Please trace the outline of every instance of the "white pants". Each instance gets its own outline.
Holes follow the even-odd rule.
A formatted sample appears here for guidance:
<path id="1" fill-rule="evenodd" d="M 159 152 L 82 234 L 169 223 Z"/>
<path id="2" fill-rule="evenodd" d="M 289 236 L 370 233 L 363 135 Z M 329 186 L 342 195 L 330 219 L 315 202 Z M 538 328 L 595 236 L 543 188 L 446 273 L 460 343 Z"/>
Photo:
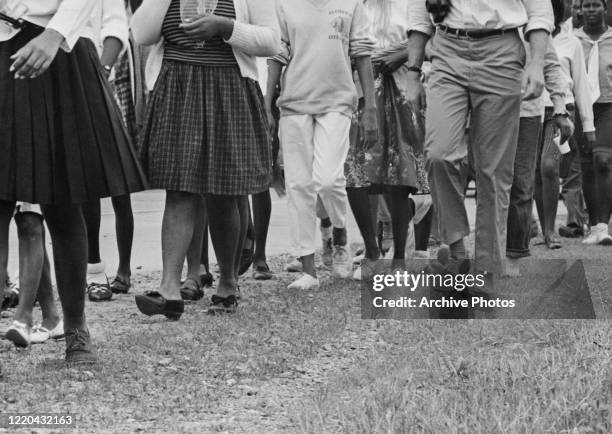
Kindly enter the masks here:
<path id="1" fill-rule="evenodd" d="M 344 165 L 349 147 L 349 132 L 352 119 L 340 113 L 329 113 L 320 115 L 297 115 L 281 117 L 279 125 L 279 136 L 283 154 L 286 187 L 287 191 L 290 226 L 290 239 L 294 255 L 300 257 L 315 253 L 317 241 L 317 225 L 316 218 L 317 196 L 319 196 L 328 214 L 333 226 L 337 228 L 344 228 L 346 223 L 347 205 L 346 182 L 344 174 Z"/>

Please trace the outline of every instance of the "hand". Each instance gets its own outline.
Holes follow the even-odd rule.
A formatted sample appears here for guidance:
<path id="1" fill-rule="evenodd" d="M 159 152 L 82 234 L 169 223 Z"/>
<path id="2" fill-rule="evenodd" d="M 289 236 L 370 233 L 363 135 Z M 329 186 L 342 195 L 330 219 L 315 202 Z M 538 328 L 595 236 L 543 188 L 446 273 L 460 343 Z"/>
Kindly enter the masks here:
<path id="1" fill-rule="evenodd" d="M 214 15 L 207 15 L 196 19 L 188 23 L 184 23 L 179 25 L 187 35 L 196 40 L 203 41 L 210 40 L 217 37 L 221 37 L 226 40 L 231 37 L 233 30 L 234 23 L 231 19 Z"/>
<path id="2" fill-rule="evenodd" d="M 366 106 L 363 111 L 361 119 L 361 134 L 363 138 L 364 147 L 367 149 L 376 144 L 378 137 L 378 128 L 376 108 L 372 106 Z"/>
<path id="3" fill-rule="evenodd" d="M 419 113 L 426 108 L 426 95 L 425 90 L 419 76 L 412 72 L 410 74 L 405 93 L 406 98 L 415 113 Z"/>
<path id="4" fill-rule="evenodd" d="M 394 72 L 405 63 L 408 59 L 408 54 L 406 50 L 401 51 L 388 54 L 376 59 L 374 63 L 376 71 L 384 75 L 390 74 Z"/>
<path id="5" fill-rule="evenodd" d="M 53 61 L 59 49 L 64 38 L 61 34 L 54 30 L 48 29 L 33 39 L 11 56 L 13 62 L 9 69 L 10 72 L 14 72 L 15 79 L 36 78 L 45 72 L 49 67 Z"/>
<path id="6" fill-rule="evenodd" d="M 590 131 L 592 132 L 585 132 L 584 135 L 587 142 L 587 147 L 588 145 L 589 149 L 593 149 L 596 143 L 596 132 L 594 131 Z"/>
<path id="7" fill-rule="evenodd" d="M 544 88 L 544 77 L 543 66 L 539 63 L 535 62 L 531 62 L 526 66 L 523 78 L 523 83 L 522 87 L 523 91 L 522 100 L 528 100 L 537 98 L 541 95 Z"/>
<path id="8" fill-rule="evenodd" d="M 562 116 L 555 116 L 555 122 L 560 131 L 560 143 L 565 143 L 572 135 L 574 131 L 574 126 L 572 122 L 569 118 Z"/>

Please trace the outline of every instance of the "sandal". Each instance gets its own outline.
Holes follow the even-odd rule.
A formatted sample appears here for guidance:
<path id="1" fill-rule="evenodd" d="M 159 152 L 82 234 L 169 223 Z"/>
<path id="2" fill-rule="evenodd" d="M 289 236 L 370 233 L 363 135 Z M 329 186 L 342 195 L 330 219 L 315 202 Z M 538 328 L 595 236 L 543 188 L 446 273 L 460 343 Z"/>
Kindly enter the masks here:
<path id="1" fill-rule="evenodd" d="M 93 282 L 87 285 L 87 292 L 89 300 L 93 302 L 108 301 L 112 300 L 112 295 L 113 293 L 110 288 L 108 284 L 104 284 L 95 282 Z"/>
<path id="2" fill-rule="evenodd" d="M 127 294 L 129 291 L 131 287 L 131 283 L 129 279 L 127 281 L 118 276 L 115 276 L 115 277 L 111 284 L 110 283 L 110 288 L 113 293 L 120 294 Z"/>
<path id="3" fill-rule="evenodd" d="M 211 315 L 224 314 L 231 314 L 236 313 L 237 309 L 238 303 L 236 295 L 231 295 L 227 297 L 221 297 L 216 295 L 212 295 L 211 300 L 211 304 L 207 310 L 207 313 Z"/>
<path id="4" fill-rule="evenodd" d="M 204 292 L 201 287 L 198 281 L 192 278 L 187 278 L 184 282 L 183 280 L 180 290 L 182 300 L 191 301 L 197 301 L 204 297 Z"/>
<path id="5" fill-rule="evenodd" d="M 270 270 L 268 264 L 263 264 L 265 265 L 258 265 L 254 267 L 253 274 L 253 278 L 256 280 L 271 280 L 274 275 Z"/>

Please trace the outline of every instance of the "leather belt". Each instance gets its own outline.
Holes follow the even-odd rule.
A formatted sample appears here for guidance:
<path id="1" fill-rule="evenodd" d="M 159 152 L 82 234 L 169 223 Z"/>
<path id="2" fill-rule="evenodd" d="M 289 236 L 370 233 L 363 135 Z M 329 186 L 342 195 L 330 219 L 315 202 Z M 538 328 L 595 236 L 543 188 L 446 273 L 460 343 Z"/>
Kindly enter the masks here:
<path id="1" fill-rule="evenodd" d="M 456 29 L 443 25 L 439 25 L 438 29 L 444 33 L 458 37 L 463 37 L 473 39 L 481 39 L 494 36 L 502 35 L 508 33 L 513 33 L 517 31 L 517 28 L 501 29 L 484 29 L 474 30 Z"/>

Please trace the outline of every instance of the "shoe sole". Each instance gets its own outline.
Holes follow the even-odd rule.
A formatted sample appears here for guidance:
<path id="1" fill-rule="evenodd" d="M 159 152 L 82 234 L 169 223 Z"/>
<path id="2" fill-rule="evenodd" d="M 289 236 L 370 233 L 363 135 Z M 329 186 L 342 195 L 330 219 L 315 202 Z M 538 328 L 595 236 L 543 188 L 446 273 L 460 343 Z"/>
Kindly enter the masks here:
<path id="1" fill-rule="evenodd" d="M 25 348 L 29 346 L 30 343 L 17 331 L 13 329 L 11 329 L 7 331 L 4 338 L 14 343 L 14 345 L 21 348 Z"/>
<path id="2" fill-rule="evenodd" d="M 611 246 L 612 244 L 612 239 L 605 239 L 601 241 L 598 244 L 602 246 Z"/>

